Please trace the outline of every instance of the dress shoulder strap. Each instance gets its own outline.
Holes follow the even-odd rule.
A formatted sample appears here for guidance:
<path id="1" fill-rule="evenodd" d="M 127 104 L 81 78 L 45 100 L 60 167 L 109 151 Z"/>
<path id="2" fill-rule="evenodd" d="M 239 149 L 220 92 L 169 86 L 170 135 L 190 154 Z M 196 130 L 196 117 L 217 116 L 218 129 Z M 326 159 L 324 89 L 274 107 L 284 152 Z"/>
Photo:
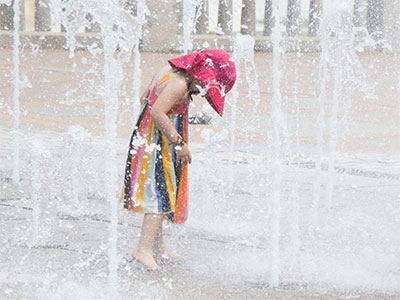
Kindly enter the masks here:
<path id="1" fill-rule="evenodd" d="M 151 100 L 151 103 L 156 95 L 156 92 L 157 88 L 159 85 L 172 77 L 178 77 L 183 76 L 177 73 L 168 73 L 162 77 L 161 78 L 158 82 L 154 85 L 149 97 L 152 101 Z"/>
<path id="2" fill-rule="evenodd" d="M 177 73 L 168 73 L 162 77 L 159 82 L 159 84 L 160 84 L 165 81 L 172 77 L 181 77 L 183 76 Z"/>

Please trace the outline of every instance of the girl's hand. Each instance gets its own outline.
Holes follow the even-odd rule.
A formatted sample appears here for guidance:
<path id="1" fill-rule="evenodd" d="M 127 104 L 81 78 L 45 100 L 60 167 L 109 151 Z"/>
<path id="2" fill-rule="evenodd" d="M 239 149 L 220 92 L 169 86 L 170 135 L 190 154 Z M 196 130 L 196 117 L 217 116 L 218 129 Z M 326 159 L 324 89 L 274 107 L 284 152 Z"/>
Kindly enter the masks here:
<path id="1" fill-rule="evenodd" d="M 191 155 L 187 144 L 185 143 L 184 145 L 180 146 L 175 146 L 176 156 L 177 162 L 180 164 L 186 164 L 191 163 Z"/>

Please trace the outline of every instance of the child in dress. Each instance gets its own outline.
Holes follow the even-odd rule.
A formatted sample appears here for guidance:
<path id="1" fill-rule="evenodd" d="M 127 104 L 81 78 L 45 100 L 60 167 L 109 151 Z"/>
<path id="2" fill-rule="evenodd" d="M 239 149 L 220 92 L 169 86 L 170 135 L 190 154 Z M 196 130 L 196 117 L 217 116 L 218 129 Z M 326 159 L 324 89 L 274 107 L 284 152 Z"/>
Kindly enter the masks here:
<path id="1" fill-rule="evenodd" d="M 132 255 L 134 259 L 145 265 L 148 269 L 155 270 L 160 268 L 155 259 L 161 255 L 173 256 L 165 247 L 162 237 L 162 222 L 165 217 L 175 223 L 181 224 L 185 222 L 188 212 L 188 166 L 191 162 L 191 156 L 188 146 L 188 107 L 193 94 L 205 97 L 211 106 L 222 116 L 225 95 L 234 85 L 236 78 L 235 66 L 229 54 L 221 50 L 204 50 L 179 57 L 168 61 L 169 65 L 161 70 L 154 78 L 141 98 L 142 109 L 131 138 L 126 167 L 124 185 L 122 196 L 125 209 L 144 213 L 140 239 L 138 244 Z"/>

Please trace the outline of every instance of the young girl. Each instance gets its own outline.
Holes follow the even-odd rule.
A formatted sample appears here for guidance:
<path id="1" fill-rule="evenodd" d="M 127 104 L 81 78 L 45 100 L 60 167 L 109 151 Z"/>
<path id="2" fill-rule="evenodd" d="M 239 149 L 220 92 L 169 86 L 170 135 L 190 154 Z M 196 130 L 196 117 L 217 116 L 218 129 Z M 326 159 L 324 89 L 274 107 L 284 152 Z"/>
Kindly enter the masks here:
<path id="1" fill-rule="evenodd" d="M 225 94 L 232 88 L 236 79 L 235 65 L 228 54 L 221 50 L 204 50 L 169 60 L 169 65 L 156 74 L 140 100 L 142 106 L 140 114 L 131 138 L 125 173 L 124 187 L 122 195 L 125 209 L 144 213 L 140 239 L 131 257 L 143 264 L 149 269 L 155 270 L 160 268 L 153 255 L 159 256 L 164 255 L 171 257 L 162 240 L 162 220 L 166 218 L 175 223 L 181 224 L 185 222 L 188 212 L 188 166 L 191 162 L 191 156 L 188 146 L 188 107 L 193 95 L 200 95 L 206 98 L 210 105 L 222 116 Z"/>

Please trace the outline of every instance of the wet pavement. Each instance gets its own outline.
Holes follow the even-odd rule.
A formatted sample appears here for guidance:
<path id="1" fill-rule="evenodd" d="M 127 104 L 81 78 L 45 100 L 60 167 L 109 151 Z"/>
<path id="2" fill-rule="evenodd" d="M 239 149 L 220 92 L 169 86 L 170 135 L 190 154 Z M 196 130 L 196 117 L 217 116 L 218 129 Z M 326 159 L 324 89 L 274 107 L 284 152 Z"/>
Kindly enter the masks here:
<path id="1" fill-rule="evenodd" d="M 1 142 L 0 191 L 0 299 L 289 299 L 400 299 L 400 239 L 397 232 L 400 227 L 400 176 L 399 101 L 400 77 L 396 68 L 398 57 L 385 54 L 367 53 L 360 55 L 369 85 L 374 86 L 377 99 L 369 99 L 357 91 L 352 97 L 352 106 L 339 109 L 338 144 L 333 156 L 334 168 L 330 170 L 329 143 L 329 125 L 325 132 L 321 158 L 316 148 L 318 127 L 316 122 L 319 111 L 318 53 L 297 56 L 284 55 L 282 89 L 283 110 L 286 114 L 289 136 L 284 137 L 281 152 L 280 286 L 271 287 L 271 220 L 273 213 L 270 202 L 273 192 L 271 179 L 275 170 L 271 158 L 273 150 L 269 136 L 271 129 L 271 53 L 256 53 L 255 61 L 259 75 L 261 102 L 257 105 L 247 97 L 248 88 L 244 77 L 239 84 L 239 97 L 234 124 L 229 103 L 224 118 L 216 117 L 198 98 L 194 101 L 191 112 L 203 111 L 212 117 L 211 125 L 191 125 L 191 147 L 193 162 L 190 168 L 190 215 L 185 227 L 166 225 L 165 240 L 169 246 L 186 257 L 184 262 L 176 263 L 166 262 L 161 273 L 149 272 L 136 263 L 129 261 L 129 254 L 137 241 L 142 216 L 129 214 L 121 208 L 118 213 L 118 287 L 108 284 L 108 246 L 111 199 L 106 199 L 102 188 L 104 184 L 102 79 L 102 57 L 91 57 L 90 53 L 77 51 L 71 60 L 66 51 L 52 50 L 35 52 L 25 49 L 21 58 L 21 77 L 26 86 L 21 93 L 21 186 L 16 189 L 11 182 L 13 158 L 12 121 L 12 54 L 10 49 L 0 49 L 0 138 Z M 124 162 L 137 104 L 132 97 L 132 63 L 124 67 L 124 85 L 121 89 L 117 139 L 116 143 L 118 172 L 121 183 Z M 142 87 L 147 83 L 155 70 L 171 55 L 142 53 Z M 328 95 L 326 106 L 326 124 L 330 120 L 332 104 Z M 317 206 L 313 203 L 316 180 L 320 183 Z M 314 169 L 320 158 L 321 172 Z M 297 73 L 298 86 L 292 86 Z M 234 131 L 234 146 L 230 145 Z M 74 125 L 75 131 L 67 131 Z"/>
<path id="2" fill-rule="evenodd" d="M 59 50 L 44 50 L 36 51 L 24 49 L 20 58 L 20 77 L 22 90 L 20 95 L 21 115 L 21 128 L 32 130 L 44 130 L 65 131 L 68 126 L 78 124 L 98 135 L 104 133 L 104 108 L 102 95 L 104 91 L 103 58 L 101 54 L 94 56 L 89 52 L 77 51 L 72 59 L 67 51 Z M 400 76 L 397 67 L 400 63 L 400 57 L 394 54 L 372 53 L 360 53 L 359 57 L 365 77 L 365 83 L 373 93 L 365 93 L 364 83 L 353 83 L 359 87 L 351 89 L 351 104 L 345 99 L 341 99 L 338 114 L 338 152 L 398 152 L 400 148 L 399 120 L 400 106 L 398 95 L 400 87 Z M 282 78 L 281 82 L 282 110 L 287 117 L 288 141 L 295 143 L 297 134 L 301 144 L 315 146 L 318 127 L 316 123 L 320 108 L 319 96 L 320 92 L 319 53 L 305 53 L 298 57 L 293 52 L 283 56 L 281 66 Z M 248 95 L 249 89 L 245 76 L 244 63 L 241 64 L 241 80 L 238 84 L 239 97 L 236 107 L 235 136 L 239 143 L 250 141 L 254 143 L 265 141 L 271 124 L 272 74 L 272 53 L 255 53 L 255 63 L 258 73 L 261 102 L 258 104 Z M 133 97 L 133 64 L 132 59 L 123 66 L 123 81 L 119 95 L 119 109 L 118 128 L 119 136 L 127 138 L 131 134 L 133 120 L 138 112 L 138 102 Z M 12 127 L 13 72 L 12 49 L 0 49 L 1 114 L 0 126 L 6 128 Z M 155 72 L 165 65 L 167 59 L 176 56 L 175 54 L 141 53 L 141 91 L 146 86 Z M 204 111 L 213 117 L 213 125 L 210 129 L 230 129 L 232 125 L 230 100 L 226 105 L 224 119 L 219 118 L 205 105 L 204 99 L 195 99 L 190 112 Z M 332 117 L 333 81 L 331 79 L 326 92 L 325 107 L 326 128 L 324 134 L 325 143 L 329 138 L 329 118 Z M 191 141 L 202 141 L 197 129 L 192 131 Z M 297 128 L 297 118 L 301 125 Z"/>

